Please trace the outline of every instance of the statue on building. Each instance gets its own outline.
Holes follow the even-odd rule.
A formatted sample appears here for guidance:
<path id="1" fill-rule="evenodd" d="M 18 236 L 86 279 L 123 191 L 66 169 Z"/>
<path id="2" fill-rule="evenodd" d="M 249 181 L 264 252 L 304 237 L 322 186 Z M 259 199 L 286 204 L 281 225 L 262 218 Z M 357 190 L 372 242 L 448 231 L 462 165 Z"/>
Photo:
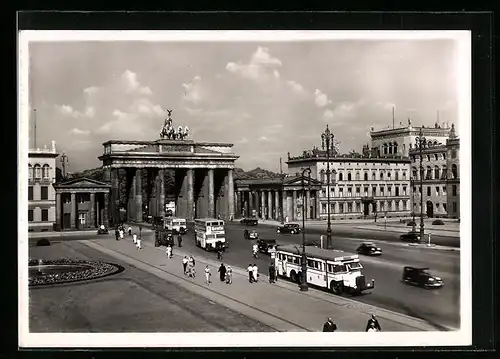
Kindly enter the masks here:
<path id="1" fill-rule="evenodd" d="M 411 126 L 411 120 L 412 119 L 408 118 L 408 126 Z"/>
<path id="2" fill-rule="evenodd" d="M 456 138 L 456 135 L 454 123 L 453 125 L 452 123 L 449 135 L 449 138 L 452 139 Z"/>
<path id="3" fill-rule="evenodd" d="M 173 122 L 171 116 L 172 110 L 167 110 L 167 117 L 164 122 L 164 124 L 160 133 L 160 138 L 165 139 L 165 138 L 171 140 L 183 140 L 188 137 L 189 130 L 187 126 L 186 126 L 183 131 L 182 126 L 178 126 L 177 133 L 173 125 Z"/>
<path id="4" fill-rule="evenodd" d="M 52 148 L 52 152 L 56 152 L 56 143 L 53 139 L 51 142 Z"/>

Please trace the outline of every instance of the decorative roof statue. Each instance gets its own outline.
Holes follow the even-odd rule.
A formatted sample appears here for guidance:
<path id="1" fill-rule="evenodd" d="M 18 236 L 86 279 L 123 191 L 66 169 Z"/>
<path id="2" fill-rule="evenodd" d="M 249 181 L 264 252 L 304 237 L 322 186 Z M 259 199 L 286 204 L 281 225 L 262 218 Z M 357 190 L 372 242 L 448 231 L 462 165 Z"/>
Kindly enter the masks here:
<path id="1" fill-rule="evenodd" d="M 56 152 L 56 143 L 53 139 L 51 142 L 52 147 L 52 151 L 55 152 Z"/>
<path id="2" fill-rule="evenodd" d="M 453 123 L 451 126 L 450 132 L 449 135 L 450 140 L 451 139 L 455 139 L 456 137 L 455 127 Z"/>
<path id="3" fill-rule="evenodd" d="M 188 137 L 189 130 L 187 126 L 183 130 L 182 126 L 178 126 L 177 131 L 175 130 L 171 116 L 172 110 L 168 109 L 167 112 L 167 118 L 165 119 L 164 124 L 160 133 L 160 139 L 179 140 L 183 140 Z"/>
<path id="4" fill-rule="evenodd" d="M 412 119 L 408 118 L 408 126 L 411 126 L 411 120 Z"/>

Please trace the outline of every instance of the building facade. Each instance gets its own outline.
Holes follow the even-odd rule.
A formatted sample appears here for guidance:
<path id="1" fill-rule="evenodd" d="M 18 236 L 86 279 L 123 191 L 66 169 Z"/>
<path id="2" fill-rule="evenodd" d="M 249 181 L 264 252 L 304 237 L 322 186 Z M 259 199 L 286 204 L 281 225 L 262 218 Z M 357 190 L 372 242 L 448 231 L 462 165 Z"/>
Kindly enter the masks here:
<path id="1" fill-rule="evenodd" d="M 323 184 L 319 198 L 319 217 L 323 219 L 328 218 L 328 195 L 326 191 L 330 191 L 330 219 L 336 219 L 378 218 L 409 216 L 411 208 L 410 197 L 410 161 L 408 157 L 397 155 L 374 156 L 370 153 L 351 155 L 341 155 L 335 152 L 331 153 L 329 158 L 330 168 L 330 184 L 327 183 L 327 159 L 326 152 L 315 148 L 310 151 L 306 151 L 300 156 L 291 157 L 288 153 L 288 172 L 296 172 L 306 167 L 311 168 L 313 178 Z"/>
<path id="2" fill-rule="evenodd" d="M 417 217 L 423 211 L 428 218 L 437 217 L 460 218 L 460 196 L 459 155 L 460 147 L 459 140 L 456 136 L 453 124 L 448 137 L 443 143 L 438 143 L 430 142 L 422 150 L 422 157 L 420 157 L 420 150 L 414 147 L 409 152 L 412 165 L 412 207 Z M 421 192 L 420 179 L 420 170 L 421 166 L 423 170 L 422 186 L 423 188 L 423 194 Z M 423 209 L 421 207 L 421 196 L 423 195 Z"/>
<path id="3" fill-rule="evenodd" d="M 109 194 L 111 186 L 110 184 L 86 178 L 77 178 L 55 184 L 54 187 L 56 194 L 55 219 L 54 230 L 72 230 L 76 229 L 80 230 L 97 228 L 101 223 L 109 228 L 108 212 Z"/>
<path id="4" fill-rule="evenodd" d="M 29 150 L 28 159 L 28 231 L 32 232 L 39 231 L 52 231 L 56 216 L 55 210 L 56 206 L 55 190 L 53 186 L 56 178 L 56 159 L 59 155 L 56 151 L 55 141 L 52 141 L 52 145 L 50 149 L 46 147 L 42 149 L 38 148 Z"/>
<path id="5" fill-rule="evenodd" d="M 319 219 L 319 196 L 322 186 L 320 182 L 312 178 L 298 174 L 269 179 L 239 179 L 235 180 L 235 209 L 237 217 L 256 217 L 264 219 L 271 219 L 279 221 L 296 221 L 304 219 Z"/>

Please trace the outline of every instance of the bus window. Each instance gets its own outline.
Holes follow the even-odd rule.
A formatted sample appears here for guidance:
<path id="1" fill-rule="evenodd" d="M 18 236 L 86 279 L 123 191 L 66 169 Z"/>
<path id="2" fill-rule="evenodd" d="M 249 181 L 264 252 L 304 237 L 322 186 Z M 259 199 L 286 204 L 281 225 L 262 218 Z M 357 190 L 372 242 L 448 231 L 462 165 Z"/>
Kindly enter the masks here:
<path id="1" fill-rule="evenodd" d="M 309 259 L 307 261 L 307 266 L 313 268 L 314 268 L 314 261 Z"/>
<path id="2" fill-rule="evenodd" d="M 321 269 L 321 265 L 318 261 L 314 261 L 314 267 L 317 269 Z"/>
<path id="3" fill-rule="evenodd" d="M 333 273 L 334 266 L 331 264 L 327 264 L 327 266 L 328 272 Z"/>
<path id="4" fill-rule="evenodd" d="M 349 266 L 351 270 L 355 270 L 362 269 L 362 267 L 360 263 L 358 262 L 351 262 L 353 263 L 349 263 L 348 266 Z"/>
<path id="5" fill-rule="evenodd" d="M 206 237 L 208 239 L 214 239 L 215 237 L 215 235 L 213 234 L 207 234 Z"/>
<path id="6" fill-rule="evenodd" d="M 300 264 L 300 258 L 298 257 L 294 257 L 293 259 L 295 264 Z"/>
<path id="7" fill-rule="evenodd" d="M 335 265 L 334 267 L 334 271 L 333 271 L 334 273 L 343 272 L 347 271 L 347 269 L 345 265 Z"/>

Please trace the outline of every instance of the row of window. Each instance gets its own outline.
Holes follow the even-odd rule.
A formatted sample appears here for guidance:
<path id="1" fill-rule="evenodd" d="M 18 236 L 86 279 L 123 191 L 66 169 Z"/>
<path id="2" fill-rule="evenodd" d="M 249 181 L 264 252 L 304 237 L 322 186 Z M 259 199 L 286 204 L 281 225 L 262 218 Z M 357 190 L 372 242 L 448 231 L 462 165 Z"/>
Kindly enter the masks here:
<path id="1" fill-rule="evenodd" d="M 48 186 L 41 186 L 40 189 L 41 189 L 40 196 L 40 200 L 48 200 Z M 28 189 L 28 199 L 29 201 L 34 200 L 33 191 L 33 186 L 29 186 Z"/>
<path id="2" fill-rule="evenodd" d="M 441 207 L 442 207 L 445 212 L 447 211 L 447 203 L 442 203 L 442 204 L 438 202 L 439 203 L 435 203 L 436 210 L 439 211 Z M 452 211 L 453 213 L 457 212 L 457 202 L 452 202 Z M 420 203 L 416 202 L 414 204 L 413 202 L 413 207 L 416 207 L 416 211 L 420 211 Z M 427 204 L 424 204 L 424 208 L 426 208 Z"/>
<path id="3" fill-rule="evenodd" d="M 278 253 L 278 259 L 293 264 L 300 265 L 301 261 L 300 257 L 296 256 L 288 255 L 282 253 Z M 328 272 L 333 273 L 346 272 L 347 268 L 345 264 L 335 264 L 326 263 Z M 318 270 L 323 271 L 325 270 L 325 263 L 321 261 L 312 259 L 307 259 L 307 267 Z M 358 263 L 349 263 L 352 269 L 361 268 L 361 265 Z"/>
<path id="4" fill-rule="evenodd" d="M 383 179 L 391 180 L 391 171 L 387 170 L 381 169 L 379 175 L 379 180 L 385 180 Z M 352 173 L 348 172 L 344 180 L 344 173 L 339 171 L 337 181 L 352 181 Z M 327 181 L 327 176 L 325 170 L 320 170 L 320 181 L 324 183 Z M 363 176 L 363 180 L 368 182 L 369 178 L 369 173 L 364 171 Z M 371 180 L 375 181 L 377 178 L 375 169 L 371 174 Z M 354 180 L 361 181 L 360 172 L 356 172 L 355 175 Z M 395 171 L 394 179 L 395 181 L 399 180 L 399 171 Z M 407 175 L 405 170 L 402 170 L 402 179 L 405 180 Z M 330 174 L 330 183 L 335 179 L 335 175 Z M 387 175 L 384 177 L 385 173 Z"/>
<path id="5" fill-rule="evenodd" d="M 48 209 L 42 209 L 41 212 L 41 221 L 43 222 L 47 222 L 48 220 Z M 33 222 L 34 218 L 34 211 L 33 209 L 29 209 L 28 212 L 28 220 L 29 222 Z"/>
<path id="6" fill-rule="evenodd" d="M 358 213 L 362 212 L 361 202 L 357 201 L 355 202 L 348 202 L 330 203 L 330 213 Z M 387 201 L 382 201 L 376 202 L 378 212 L 387 210 L 388 211 L 406 211 L 408 208 L 408 200 L 398 200 L 400 201 L 392 200 Z M 327 213 L 327 204 L 323 203 L 322 206 L 322 213 Z"/>
<path id="7" fill-rule="evenodd" d="M 407 186 L 402 186 L 400 191 L 400 186 L 394 186 L 394 192 L 392 191 L 393 187 L 392 185 L 387 185 L 387 193 L 385 193 L 385 186 L 380 184 L 378 194 L 380 196 L 407 196 Z M 343 198 L 344 197 L 361 197 L 361 187 L 356 187 L 354 194 L 352 187 L 347 187 L 347 191 L 344 192 L 344 187 L 339 187 L 337 192 L 338 196 L 336 196 L 335 188 L 330 187 L 330 196 Z M 377 185 L 373 185 L 370 196 L 377 196 Z M 369 187 L 365 185 L 363 193 L 365 197 L 369 195 Z M 326 191 L 324 188 L 322 191 L 322 196 L 326 198 Z"/>
<path id="8" fill-rule="evenodd" d="M 428 180 L 433 179 L 446 179 L 448 175 L 447 168 L 446 166 L 442 166 L 442 170 L 436 165 L 433 170 L 430 166 L 427 166 L 424 172 L 424 178 Z M 458 167 L 455 163 L 451 167 L 451 179 L 458 179 Z M 416 167 L 412 167 L 412 175 L 414 179 L 419 179 L 418 173 L 418 169 Z"/>
<path id="9" fill-rule="evenodd" d="M 436 186 L 435 189 L 435 195 L 437 196 L 441 195 L 446 196 L 447 194 L 446 190 L 447 192 L 446 186 L 443 186 L 442 189 L 438 186 Z M 452 185 L 452 196 L 457 196 L 458 191 L 457 190 L 457 185 Z M 431 196 L 432 194 L 432 187 L 427 185 L 426 190 L 427 196 Z M 417 193 L 421 194 L 421 188 L 414 185 L 413 189 L 413 193 Z"/>
<path id="10" fill-rule="evenodd" d="M 28 164 L 28 178 L 31 179 L 33 178 L 38 179 L 42 178 L 46 179 L 50 178 L 50 166 L 47 164 L 43 164 L 45 165 L 41 166 L 39 164 L 35 164 L 33 167 L 31 164 Z"/>
<path id="11" fill-rule="evenodd" d="M 428 160 L 426 161 L 436 160 L 434 161 L 441 160 L 446 160 L 446 153 L 444 152 L 442 153 L 438 153 L 431 155 L 429 154 L 425 155 L 424 159 Z M 410 157 L 412 162 L 415 162 L 420 160 L 420 156 L 418 155 L 411 155 Z M 452 150 L 451 154 L 451 158 L 454 159 L 457 157 L 457 153 L 456 150 Z"/>

